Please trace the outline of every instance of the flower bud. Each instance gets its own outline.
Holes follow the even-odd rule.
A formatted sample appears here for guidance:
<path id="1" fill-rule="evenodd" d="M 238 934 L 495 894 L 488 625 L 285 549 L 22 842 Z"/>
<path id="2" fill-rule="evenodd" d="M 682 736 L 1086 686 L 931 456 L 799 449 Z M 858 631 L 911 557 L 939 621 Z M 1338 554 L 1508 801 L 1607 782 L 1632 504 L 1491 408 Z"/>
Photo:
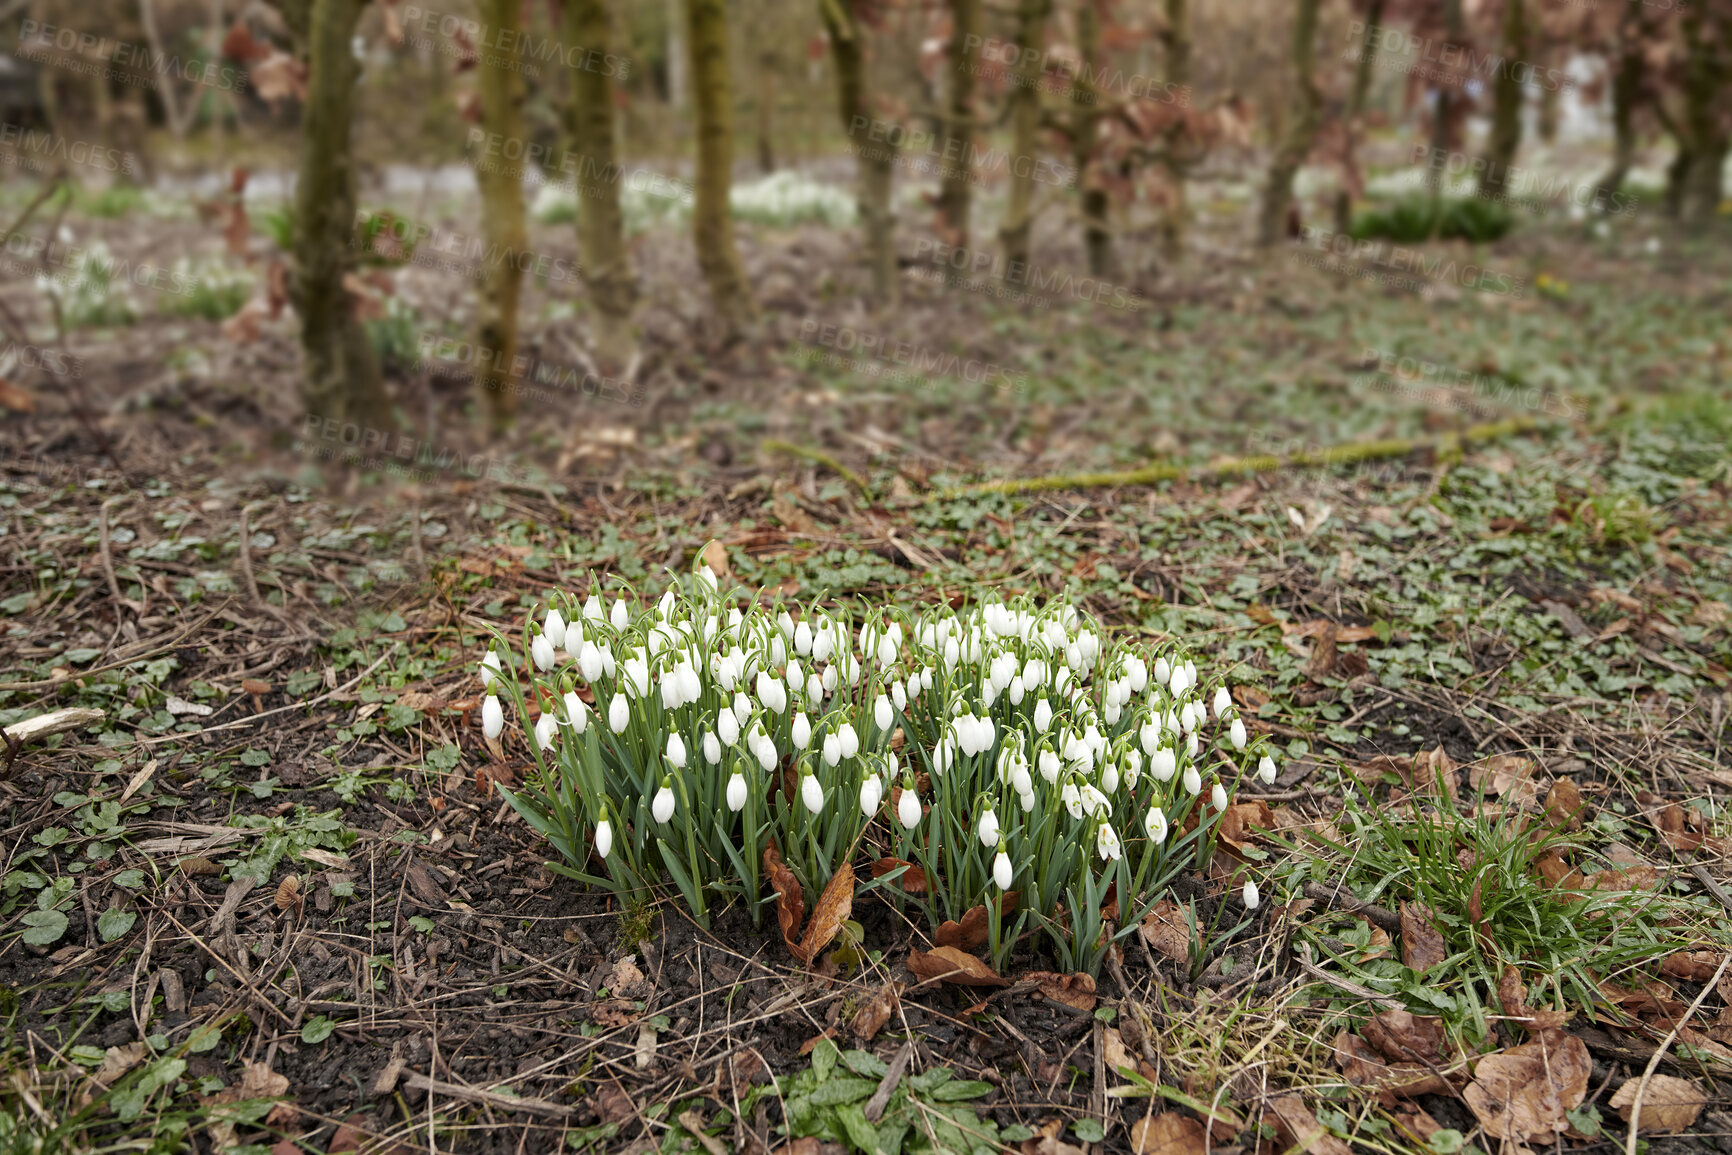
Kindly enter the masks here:
<path id="1" fill-rule="evenodd" d="M 1165 841 L 1168 831 L 1168 824 L 1163 811 L 1158 807 L 1151 807 L 1144 818 L 1144 829 L 1151 842 L 1158 845 Z"/>
<path id="2" fill-rule="evenodd" d="M 1256 882 L 1247 879 L 1242 891 L 1242 899 L 1245 906 L 1248 910 L 1255 910 L 1260 904 L 1260 894 Z"/>
<path id="3" fill-rule="evenodd" d="M 824 804 L 824 795 L 822 787 L 815 775 L 809 771 L 802 778 L 801 791 L 802 800 L 809 811 L 814 815 L 820 814 Z"/>
<path id="4" fill-rule="evenodd" d="M 687 751 L 681 735 L 676 732 L 670 732 L 667 737 L 665 755 L 668 762 L 677 768 L 684 768 L 687 763 Z"/>
<path id="5" fill-rule="evenodd" d="M 479 675 L 486 690 L 492 692 L 494 688 L 496 679 L 501 671 L 501 663 L 496 651 L 489 649 L 480 664 Z"/>
<path id="6" fill-rule="evenodd" d="M 912 830 L 919 824 L 922 814 L 921 805 L 912 788 L 905 786 L 901 792 L 897 805 L 898 819 L 905 830 Z"/>
<path id="7" fill-rule="evenodd" d="M 730 777 L 726 791 L 726 802 L 730 811 L 737 812 L 743 808 L 747 800 L 747 784 L 745 778 L 736 770 Z"/>
<path id="8" fill-rule="evenodd" d="M 598 854 L 604 860 L 609 856 L 613 843 L 613 837 L 611 825 L 604 809 L 602 818 L 597 825 L 595 836 L 595 847 Z"/>
<path id="9" fill-rule="evenodd" d="M 497 739 L 503 731 L 504 719 L 502 708 L 496 695 L 489 693 L 484 700 L 482 712 L 483 727 L 486 738 L 490 739 Z"/>
<path id="10" fill-rule="evenodd" d="M 990 849 L 998 844 L 1000 833 L 1000 824 L 994 809 L 989 806 L 981 814 L 977 828 L 977 833 L 982 845 Z"/>
<path id="11" fill-rule="evenodd" d="M 1200 774 L 1194 765 L 1187 765 L 1183 775 L 1183 784 L 1186 792 L 1194 796 L 1200 793 L 1202 786 Z"/>
<path id="12" fill-rule="evenodd" d="M 718 736 L 714 731 L 706 730 L 703 735 L 702 740 L 703 752 L 706 762 L 712 765 L 718 764 L 721 758 L 722 745 Z"/>
<path id="13" fill-rule="evenodd" d="M 628 726 L 630 722 L 630 710 L 625 695 L 621 693 L 616 693 L 609 705 L 609 728 L 614 734 L 622 733 Z"/>
<path id="14" fill-rule="evenodd" d="M 1276 764 L 1271 756 L 1264 754 L 1259 761 L 1257 775 L 1260 781 L 1267 785 L 1275 783 L 1277 775 Z"/>
<path id="15" fill-rule="evenodd" d="M 993 874 L 994 882 L 1001 891 L 1008 890 L 1014 878 L 1012 866 L 1009 855 L 1001 848 L 995 857 L 993 865 Z"/>
<path id="16" fill-rule="evenodd" d="M 790 727 L 792 744 L 795 750 L 804 751 L 809 744 L 811 737 L 811 725 L 805 713 L 801 712 L 795 715 Z"/>
<path id="17" fill-rule="evenodd" d="M 544 712 L 537 721 L 535 728 L 535 738 L 538 749 L 546 751 L 552 748 L 557 736 L 557 717 L 551 712 Z"/>
<path id="18" fill-rule="evenodd" d="M 1217 811 L 1225 811 L 1228 804 L 1228 798 L 1222 782 L 1216 781 L 1212 787 L 1210 797 L 1211 803 Z"/>
<path id="19" fill-rule="evenodd" d="M 1239 717 L 1235 717 L 1232 721 L 1230 728 L 1230 738 L 1235 750 L 1243 750 L 1247 743 L 1247 734 L 1245 724 Z"/>
<path id="20" fill-rule="evenodd" d="M 543 633 L 553 647 L 557 649 L 565 648 L 566 625 L 563 616 L 557 608 L 549 607 L 544 620 Z"/>
<path id="21" fill-rule="evenodd" d="M 554 647 L 545 633 L 537 633 L 533 638 L 531 644 L 531 654 L 534 662 L 539 670 L 546 671 L 550 669 L 554 662 Z"/>
<path id="22" fill-rule="evenodd" d="M 587 728 L 588 710 L 584 703 L 574 692 L 568 690 L 563 697 L 567 720 L 576 734 L 582 735 Z"/>
<path id="23" fill-rule="evenodd" d="M 656 822 L 665 824 L 671 817 L 675 809 L 675 797 L 671 787 L 671 777 L 664 777 L 662 784 L 652 802 L 652 815 Z"/>

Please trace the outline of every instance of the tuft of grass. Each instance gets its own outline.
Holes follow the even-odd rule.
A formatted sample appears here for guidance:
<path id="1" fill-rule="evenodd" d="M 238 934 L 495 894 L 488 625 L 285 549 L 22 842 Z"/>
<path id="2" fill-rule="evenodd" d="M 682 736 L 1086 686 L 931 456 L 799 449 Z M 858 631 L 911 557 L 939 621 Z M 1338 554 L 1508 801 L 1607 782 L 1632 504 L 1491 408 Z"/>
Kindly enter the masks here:
<path id="1" fill-rule="evenodd" d="M 619 915 L 618 924 L 619 943 L 622 950 L 635 950 L 638 945 L 650 939 L 653 928 L 653 912 L 647 899 L 640 894 L 633 894 Z"/>
<path id="2" fill-rule="evenodd" d="M 1474 197 L 1442 198 L 1420 195 L 1404 198 L 1384 207 L 1372 209 L 1355 218 L 1350 233 L 1355 240 L 1381 239 L 1403 244 L 1411 244 L 1433 239 L 1448 240 L 1460 239 L 1476 243 L 1486 243 L 1502 239 L 1513 227 L 1514 219 L 1508 208 L 1497 202 Z"/>

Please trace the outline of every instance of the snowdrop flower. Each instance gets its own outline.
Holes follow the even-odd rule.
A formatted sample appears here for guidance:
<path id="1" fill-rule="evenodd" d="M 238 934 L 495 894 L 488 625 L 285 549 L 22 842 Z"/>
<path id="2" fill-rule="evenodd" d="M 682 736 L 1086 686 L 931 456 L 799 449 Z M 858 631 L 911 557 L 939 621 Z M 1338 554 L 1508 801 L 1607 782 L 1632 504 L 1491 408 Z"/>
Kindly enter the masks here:
<path id="1" fill-rule="evenodd" d="M 825 691 L 823 679 L 818 673 L 814 672 L 808 675 L 805 690 L 806 697 L 809 702 L 818 703 L 822 701 Z"/>
<path id="2" fill-rule="evenodd" d="M 905 830 L 912 830 L 919 824 L 922 814 L 921 805 L 911 786 L 905 785 L 900 794 L 897 805 L 897 816 Z"/>
<path id="3" fill-rule="evenodd" d="M 1108 794 L 1116 792 L 1120 782 L 1120 771 L 1116 765 L 1109 762 L 1102 767 L 1101 776 L 1101 790 Z"/>
<path id="4" fill-rule="evenodd" d="M 737 691 L 732 702 L 732 711 L 738 723 L 743 727 L 751 715 L 751 703 L 743 691 Z"/>
<path id="5" fill-rule="evenodd" d="M 801 712 L 796 714 L 791 724 L 791 739 L 794 749 L 802 751 L 806 749 L 811 739 L 811 725 L 805 713 Z"/>
<path id="6" fill-rule="evenodd" d="M 1242 719 L 1235 717 L 1232 721 L 1230 728 L 1230 738 L 1235 750 L 1243 750 L 1247 743 L 1247 734 L 1245 725 Z"/>
<path id="7" fill-rule="evenodd" d="M 1100 858 L 1104 861 L 1115 861 L 1122 857 L 1122 844 L 1119 837 L 1111 825 L 1103 822 L 1100 826 L 1097 835 L 1097 851 Z"/>
<path id="8" fill-rule="evenodd" d="M 602 676 L 604 668 L 602 653 L 594 643 L 585 640 L 578 655 L 578 663 L 580 672 L 586 683 L 592 683 Z"/>
<path id="9" fill-rule="evenodd" d="M 668 762 L 678 768 L 683 769 L 687 763 L 687 751 L 681 735 L 676 732 L 670 732 L 666 742 L 665 755 Z"/>
<path id="10" fill-rule="evenodd" d="M 611 852 L 613 841 L 612 829 L 605 806 L 602 811 L 602 816 L 596 827 L 595 838 L 595 845 L 598 855 L 605 860 Z"/>
<path id="11" fill-rule="evenodd" d="M 614 734 L 622 733 L 630 723 L 630 710 L 624 693 L 614 695 L 609 707 L 609 728 Z"/>
<path id="12" fill-rule="evenodd" d="M 490 648 L 480 663 L 479 673 L 485 689 L 492 693 L 497 678 L 501 671 L 501 664 L 497 653 Z"/>
<path id="13" fill-rule="evenodd" d="M 1142 770 L 1143 757 L 1141 753 L 1134 749 L 1130 749 L 1124 754 L 1125 762 L 1123 772 L 1124 780 L 1127 786 L 1134 789 Z"/>
<path id="14" fill-rule="evenodd" d="M 843 757 L 854 757 L 859 751 L 859 742 L 856 732 L 850 723 L 844 722 L 837 730 L 841 751 Z"/>
<path id="15" fill-rule="evenodd" d="M 833 768 L 838 765 L 842 757 L 842 746 L 840 736 L 833 732 L 825 735 L 822 748 L 822 756 L 826 766 Z"/>
<path id="16" fill-rule="evenodd" d="M 891 686 L 891 701 L 898 714 L 906 709 L 908 698 L 903 682 L 899 679 Z"/>
<path id="17" fill-rule="evenodd" d="M 1140 659 L 1132 657 L 1127 664 L 1127 673 L 1129 689 L 1134 694 L 1140 694 L 1144 692 L 1149 680 L 1148 666 Z"/>
<path id="18" fill-rule="evenodd" d="M 535 736 L 537 747 L 544 751 L 551 749 L 557 736 L 557 718 L 552 712 L 544 712 L 540 717 L 535 726 Z"/>
<path id="19" fill-rule="evenodd" d="M 1231 694 L 1224 684 L 1217 688 L 1213 700 L 1213 708 L 1217 720 L 1221 720 L 1232 705 Z"/>
<path id="20" fill-rule="evenodd" d="M 786 683 L 790 693 L 798 694 L 804 691 L 805 679 L 803 667 L 797 658 L 789 658 L 784 673 Z"/>
<path id="21" fill-rule="evenodd" d="M 1047 699 L 1042 697 L 1037 704 L 1033 716 L 1034 727 L 1037 733 L 1044 733 L 1049 729 L 1053 718 L 1053 711 Z"/>
<path id="22" fill-rule="evenodd" d="M 707 763 L 714 765 L 719 763 L 722 751 L 722 745 L 716 733 L 710 730 L 706 730 L 703 735 L 702 742 L 703 753 Z"/>
<path id="23" fill-rule="evenodd" d="M 983 846 L 990 849 L 999 843 L 1000 825 L 998 818 L 993 808 L 989 805 L 981 814 L 977 828 L 977 833 Z"/>
<path id="24" fill-rule="evenodd" d="M 551 668 L 554 662 L 554 647 L 545 633 L 537 632 L 534 636 L 531 643 L 531 654 L 536 666 L 540 670 L 545 671 Z"/>
<path id="25" fill-rule="evenodd" d="M 486 738 L 490 740 L 497 739 L 503 731 L 504 719 L 502 708 L 496 695 L 489 693 L 484 700 L 482 711 L 483 727 Z"/>
<path id="26" fill-rule="evenodd" d="M 625 688 L 633 693 L 634 697 L 641 698 L 647 696 L 649 675 L 647 663 L 643 658 L 632 657 L 623 664 L 623 669 Z"/>
<path id="27" fill-rule="evenodd" d="M 724 708 L 719 713 L 717 719 L 717 728 L 720 744 L 731 749 L 735 745 L 739 737 L 739 723 L 731 710 Z"/>
<path id="28" fill-rule="evenodd" d="M 784 637 L 791 639 L 795 632 L 795 624 L 788 610 L 783 610 L 777 617 L 776 622 Z"/>
<path id="29" fill-rule="evenodd" d="M 888 633 L 879 639 L 876 648 L 876 657 L 881 666 L 893 665 L 898 656 L 897 638 Z"/>
<path id="30" fill-rule="evenodd" d="M 755 752 L 761 767 L 766 773 L 775 769 L 779 762 L 779 755 L 773 740 L 766 735 L 760 738 L 756 745 Z"/>
<path id="31" fill-rule="evenodd" d="M 652 815 L 656 822 L 665 824 L 671 817 L 675 809 L 675 798 L 671 786 L 671 776 L 664 776 L 661 786 L 652 802 Z"/>
<path id="32" fill-rule="evenodd" d="M 1003 848 L 1001 844 L 993 864 L 993 874 L 994 882 L 1001 891 L 1008 890 L 1014 878 L 1012 865 L 1008 855 Z"/>
<path id="33" fill-rule="evenodd" d="M 1228 798 L 1222 782 L 1216 781 L 1211 790 L 1211 803 L 1217 811 L 1224 811 L 1228 804 Z"/>
<path id="34" fill-rule="evenodd" d="M 1025 814 L 1031 812 L 1035 803 L 1035 798 L 1032 789 L 1018 791 L 1018 800 L 1022 810 Z"/>
<path id="35" fill-rule="evenodd" d="M 544 621 L 543 632 L 553 647 L 557 649 L 565 648 L 566 623 L 560 611 L 550 605 L 546 613 Z"/>
<path id="36" fill-rule="evenodd" d="M 824 670 L 821 680 L 822 689 L 826 696 L 834 693 L 838 684 L 838 675 L 837 668 L 833 663 Z"/>
<path id="37" fill-rule="evenodd" d="M 1188 754 L 1193 760 L 1197 758 L 1200 747 L 1199 734 L 1194 731 L 1187 735 L 1185 740 Z"/>
<path id="38" fill-rule="evenodd" d="M 1171 675 L 1171 667 L 1165 657 L 1157 657 L 1152 668 L 1152 675 L 1155 682 L 1160 685 L 1168 686 Z"/>
<path id="39" fill-rule="evenodd" d="M 1085 783 L 1080 787 L 1079 795 L 1086 812 L 1091 816 L 1104 811 L 1110 815 L 1112 809 L 1110 800 L 1097 788 L 1093 784 Z"/>
<path id="40" fill-rule="evenodd" d="M 1026 691 L 1025 685 L 1020 675 L 1012 678 L 1007 690 L 1007 695 L 1013 706 L 1019 706 L 1025 697 Z"/>
<path id="41" fill-rule="evenodd" d="M 700 568 L 695 575 L 695 583 L 699 590 L 705 594 L 713 594 L 718 588 L 718 577 L 706 562 Z"/>
<path id="42" fill-rule="evenodd" d="M 739 812 L 744 806 L 747 800 L 747 784 L 742 774 L 737 769 L 730 777 L 726 790 L 726 804 L 731 812 Z"/>
<path id="43" fill-rule="evenodd" d="M 818 661 L 827 661 L 834 652 L 834 638 L 829 622 L 822 623 L 812 642 L 811 651 L 811 657 Z"/>
<path id="44" fill-rule="evenodd" d="M 1271 756 L 1264 754 L 1259 761 L 1257 775 L 1260 781 L 1265 784 L 1273 784 L 1277 776 L 1276 764 Z"/>
<path id="45" fill-rule="evenodd" d="M 801 787 L 801 797 L 807 809 L 814 815 L 820 814 L 824 804 L 824 795 L 822 787 L 815 775 L 808 770 L 803 776 Z"/>
<path id="46" fill-rule="evenodd" d="M 682 704 L 690 704 L 698 701 L 702 691 L 700 678 L 695 667 L 689 662 L 682 662 L 674 672 L 679 684 L 681 700 Z"/>
<path id="47" fill-rule="evenodd" d="M 921 671 L 921 691 L 930 690 L 933 684 L 934 676 L 934 667 L 928 666 Z"/>
<path id="48" fill-rule="evenodd" d="M 596 593 L 592 593 L 585 602 L 582 612 L 583 619 L 594 622 L 603 621 L 604 613 L 601 601 Z"/>
<path id="49" fill-rule="evenodd" d="M 1248 879 L 1244 885 L 1242 892 L 1242 899 L 1245 906 L 1248 910 L 1256 910 L 1260 904 L 1260 893 L 1254 881 Z"/>
<path id="50" fill-rule="evenodd" d="M 809 622 L 802 620 L 796 625 L 793 635 L 793 641 L 796 653 L 803 657 L 812 655 L 814 642 L 813 634 Z"/>
<path id="51" fill-rule="evenodd" d="M 614 601 L 610 616 L 611 626 L 617 631 L 622 631 L 626 629 L 629 623 L 628 610 L 622 597 Z"/>
<path id="52" fill-rule="evenodd" d="M 1037 759 L 1039 772 L 1044 780 L 1050 785 L 1055 784 L 1061 768 L 1061 761 L 1052 750 L 1042 749 Z"/>
<path id="53" fill-rule="evenodd" d="M 563 697 L 563 703 L 565 708 L 567 723 L 572 726 L 574 732 L 580 735 L 584 733 L 587 726 L 588 712 L 587 708 L 580 698 L 571 690 L 567 690 Z"/>
<path id="54" fill-rule="evenodd" d="M 1073 819 L 1081 819 L 1084 815 L 1084 807 L 1081 795 L 1075 783 L 1067 780 L 1061 792 L 1061 800 L 1067 811 Z"/>
<path id="55" fill-rule="evenodd" d="M 658 601 L 658 613 L 665 620 L 671 616 L 675 603 L 675 595 L 673 589 L 667 589 Z"/>
<path id="56" fill-rule="evenodd" d="M 894 719 L 894 714 L 891 702 L 888 696 L 882 693 L 877 696 L 874 706 L 874 721 L 880 731 L 889 731 Z"/>
<path id="57" fill-rule="evenodd" d="M 1199 772 L 1194 765 L 1190 765 L 1185 768 L 1182 781 L 1185 789 L 1189 794 L 1194 796 L 1200 793 L 1202 784 Z"/>
<path id="58" fill-rule="evenodd" d="M 1165 841 L 1168 831 L 1168 824 L 1163 811 L 1158 807 L 1151 807 L 1144 819 L 1144 829 L 1151 842 L 1158 845 Z"/>
<path id="59" fill-rule="evenodd" d="M 766 671 L 760 671 L 757 675 L 756 684 L 757 696 L 766 708 L 774 713 L 781 714 L 787 707 L 787 696 L 785 688 L 781 682 Z"/>
<path id="60" fill-rule="evenodd" d="M 1177 760 L 1175 751 L 1169 747 L 1159 747 L 1150 755 L 1150 773 L 1159 781 L 1164 783 L 1172 780 L 1177 768 Z"/>
<path id="61" fill-rule="evenodd" d="M 859 800 L 862 814 L 869 819 L 876 814 L 882 799 L 882 781 L 875 775 L 868 775 L 861 783 Z"/>

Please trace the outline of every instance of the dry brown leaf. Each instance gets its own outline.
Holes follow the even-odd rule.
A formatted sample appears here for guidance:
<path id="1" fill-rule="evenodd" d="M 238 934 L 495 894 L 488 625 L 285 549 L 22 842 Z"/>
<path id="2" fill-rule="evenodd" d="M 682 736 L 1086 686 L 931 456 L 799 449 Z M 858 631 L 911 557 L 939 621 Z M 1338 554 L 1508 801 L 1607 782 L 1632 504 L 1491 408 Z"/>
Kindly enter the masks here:
<path id="1" fill-rule="evenodd" d="M 100 1085 L 106 1087 L 142 1061 L 149 1052 L 147 1044 L 141 1041 L 119 1046 L 108 1047 L 102 1062 L 91 1078 Z"/>
<path id="2" fill-rule="evenodd" d="M 1660 973 L 1666 977 L 1699 983 L 1706 983 L 1713 979 L 1724 956 L 1713 950 L 1679 951 L 1662 962 Z"/>
<path id="3" fill-rule="evenodd" d="M 1268 1116 L 1282 1140 L 1289 1148 L 1300 1147 L 1310 1155 L 1351 1155 L 1351 1150 L 1346 1143 L 1326 1131 L 1298 1095 L 1287 1095 L 1272 1099 L 1268 1105 Z"/>
<path id="4" fill-rule="evenodd" d="M 1518 1047 L 1480 1059 L 1475 1068 L 1475 1077 L 1462 1092 L 1464 1099 L 1489 1136 L 1519 1142 L 1550 1139 L 1568 1129 L 1567 1112 L 1580 1105 L 1586 1095 L 1593 1065 L 1582 1039 L 1553 1029 Z"/>
<path id="5" fill-rule="evenodd" d="M 796 935 L 804 920 L 804 895 L 797 878 L 783 861 L 775 845 L 767 845 L 763 852 L 763 867 L 771 885 L 777 895 L 777 913 L 781 934 L 791 952 L 796 946 Z"/>
<path id="6" fill-rule="evenodd" d="M 20 413 L 30 413 L 35 411 L 35 399 L 32 394 L 0 378 L 0 408 Z"/>
<path id="7" fill-rule="evenodd" d="M 1207 1146 L 1202 1124 L 1194 1118 L 1173 1112 L 1166 1112 L 1154 1116 L 1138 1119 L 1130 1128 L 1132 1151 L 1139 1155 L 1202 1155 Z"/>
<path id="8" fill-rule="evenodd" d="M 892 980 L 882 985 L 874 995 L 861 1006 L 850 1021 L 849 1028 L 861 1042 L 870 1041 L 897 1011 L 903 984 Z"/>
<path id="9" fill-rule="evenodd" d="M 1585 803 L 1579 789 L 1571 779 L 1561 777 L 1555 780 L 1545 799 L 1545 807 L 1548 825 L 1555 829 L 1576 831 L 1583 827 Z"/>
<path id="10" fill-rule="evenodd" d="M 207 857 L 200 855 L 195 855 L 180 859 L 178 865 L 181 871 L 188 876 L 213 876 L 222 874 L 222 868 Z"/>
<path id="11" fill-rule="evenodd" d="M 616 1084 L 608 1083 L 599 1087 L 588 1099 L 589 1104 L 603 1123 L 621 1123 L 636 1117 L 637 1109 L 630 1095 Z"/>
<path id="12" fill-rule="evenodd" d="M 1642 1103 L 1638 1124 L 1640 1131 L 1681 1132 L 1693 1125 L 1707 1101 L 1705 1093 L 1691 1080 L 1655 1073 L 1650 1078 Z M 1641 1082 L 1638 1077 L 1625 1081 L 1609 1102 L 1627 1124 L 1630 1120 L 1634 1101 Z"/>
<path id="13" fill-rule="evenodd" d="M 1084 973 L 1066 975 L 1050 972 L 1030 972 L 1021 976 L 1020 981 L 1033 981 L 1043 996 L 1080 1011 L 1093 1011 L 1097 1000 L 1095 979 Z"/>
<path id="14" fill-rule="evenodd" d="M 1011 981 L 998 975 L 980 958 L 949 946 L 938 946 L 928 953 L 911 949 L 907 962 L 908 969 L 924 982 L 943 981 L 966 986 L 1007 986 Z"/>
<path id="15" fill-rule="evenodd" d="M 1498 754 L 1469 769 L 1469 785 L 1489 796 L 1499 796 L 1521 808 L 1527 808 L 1537 801 L 1540 787 L 1533 777 L 1538 766 L 1532 759 L 1516 755 Z"/>
<path id="16" fill-rule="evenodd" d="M 855 879 L 852 864 L 843 863 L 826 885 L 819 898 L 804 936 L 797 947 L 790 946 L 791 953 L 808 966 L 817 953 L 830 945 L 851 913 Z"/>
<path id="17" fill-rule="evenodd" d="M 1401 955 L 1403 963 L 1415 971 L 1423 971 L 1444 961 L 1448 956 L 1447 947 L 1428 907 L 1420 902 L 1403 902 L 1401 908 Z"/>
<path id="18" fill-rule="evenodd" d="M 1115 1074 L 1126 1069 L 1136 1071 L 1138 1063 L 1136 1058 L 1130 1051 L 1119 1029 L 1108 1027 L 1103 1032 L 1103 1061 L 1106 1068 Z"/>
<path id="19" fill-rule="evenodd" d="M 1140 924 L 1139 931 L 1150 947 L 1170 961 L 1181 963 L 1189 962 L 1190 929 L 1182 909 L 1169 899 L 1162 899 L 1149 911 Z"/>
<path id="20" fill-rule="evenodd" d="M 908 893 L 915 894 L 926 893 L 927 885 L 924 870 L 920 866 L 892 857 L 884 857 L 874 862 L 871 869 L 875 879 L 902 867 L 909 868 L 895 880 L 895 884 Z"/>
<path id="21" fill-rule="evenodd" d="M 1531 1032 L 1562 1027 L 1571 1017 L 1570 1012 L 1550 1009 L 1530 1009 L 1525 1002 L 1525 987 L 1516 968 L 1512 966 L 1506 966 L 1500 978 L 1497 992 L 1504 1014 L 1514 1019 Z"/>
<path id="22" fill-rule="evenodd" d="M 1447 1039 L 1440 1017 L 1414 1015 L 1403 1009 L 1392 1009 L 1379 1013 L 1368 1020 L 1363 1029 L 1364 1039 L 1391 1061 L 1441 1062 L 1448 1058 Z"/>
<path id="23" fill-rule="evenodd" d="M 1660 881 L 1660 871 L 1654 866 L 1634 866 L 1621 869 L 1608 869 L 1597 872 L 1585 881 L 1585 888 L 1591 890 L 1614 891 L 1651 890 L 1658 888 Z"/>
<path id="24" fill-rule="evenodd" d="M 1583 876 L 1554 851 L 1548 851 L 1535 862 L 1535 868 L 1549 886 L 1567 890 L 1577 890 L 1582 888 L 1584 883 Z"/>
<path id="25" fill-rule="evenodd" d="M 643 999 L 653 991 L 653 986 L 637 964 L 635 955 L 626 955 L 617 961 L 611 971 L 606 985 L 611 997 L 629 999 Z"/>
<path id="26" fill-rule="evenodd" d="M 985 904 L 969 909 L 960 921 L 947 920 L 941 924 L 935 933 L 934 940 L 936 944 L 954 946 L 966 951 L 972 951 L 987 943 L 990 936 L 989 912 Z M 1019 891 L 1008 891 L 1001 894 L 1000 907 L 1001 915 L 1014 910 Z"/>
<path id="27" fill-rule="evenodd" d="M 307 66 L 288 54 L 267 45 L 268 50 L 250 66 L 249 73 L 253 88 L 259 98 L 273 105 L 290 96 L 299 101 L 305 101 L 307 93 Z"/>
<path id="28" fill-rule="evenodd" d="M 1389 1062 L 1363 1039 L 1344 1030 L 1337 1034 L 1334 1045 L 1335 1058 L 1347 1081 L 1354 1086 L 1367 1087 L 1381 1094 L 1410 1097 L 1426 1094 L 1451 1094 L 1454 1090 L 1447 1081 L 1423 1063 L 1410 1061 Z"/>

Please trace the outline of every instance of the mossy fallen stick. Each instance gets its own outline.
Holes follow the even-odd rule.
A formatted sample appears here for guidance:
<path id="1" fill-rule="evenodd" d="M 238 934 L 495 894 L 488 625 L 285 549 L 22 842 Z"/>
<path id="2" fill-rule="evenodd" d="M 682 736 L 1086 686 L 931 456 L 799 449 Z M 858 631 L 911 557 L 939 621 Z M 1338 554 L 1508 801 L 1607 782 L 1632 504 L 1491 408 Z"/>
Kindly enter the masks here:
<path id="1" fill-rule="evenodd" d="M 866 483 L 859 475 L 844 465 L 834 457 L 821 451 L 778 439 L 767 439 L 762 444 L 762 448 L 768 451 L 785 453 L 808 460 L 825 467 L 851 484 L 862 494 L 866 494 L 868 490 Z"/>
<path id="2" fill-rule="evenodd" d="M 1398 438 L 1349 443 L 1282 457 L 1263 455 L 1231 458 L 1204 466 L 1156 465 L 1134 470 L 1075 474 L 996 481 L 946 490 L 930 495 L 929 500 L 999 493 L 1008 494 L 1092 488 L 1149 485 L 1163 481 L 1196 480 L 1271 472 L 1290 467 L 1345 464 L 1407 456 L 1429 449 L 1446 458 L 1459 453 L 1462 443 L 1492 441 L 1538 428 L 1538 422 L 1530 418 L 1516 418 L 1477 426 L 1432 438 Z"/>

